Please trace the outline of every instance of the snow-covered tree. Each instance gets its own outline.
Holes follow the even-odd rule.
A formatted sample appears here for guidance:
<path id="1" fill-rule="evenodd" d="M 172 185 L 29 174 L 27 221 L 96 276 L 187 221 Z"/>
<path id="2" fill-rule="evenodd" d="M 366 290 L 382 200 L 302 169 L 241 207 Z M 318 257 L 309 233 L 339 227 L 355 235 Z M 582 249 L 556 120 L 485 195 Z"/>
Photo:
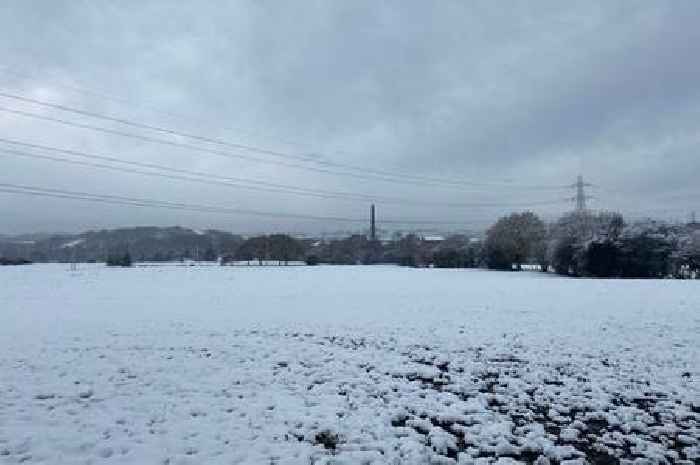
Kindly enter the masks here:
<path id="1" fill-rule="evenodd" d="M 551 227 L 547 249 L 547 260 L 559 274 L 566 274 L 581 275 L 585 274 L 585 268 L 586 252 L 590 244 L 594 242 L 613 242 L 619 239 L 625 227 L 623 217 L 619 213 L 607 212 L 575 211 L 565 215 L 561 218 Z"/>

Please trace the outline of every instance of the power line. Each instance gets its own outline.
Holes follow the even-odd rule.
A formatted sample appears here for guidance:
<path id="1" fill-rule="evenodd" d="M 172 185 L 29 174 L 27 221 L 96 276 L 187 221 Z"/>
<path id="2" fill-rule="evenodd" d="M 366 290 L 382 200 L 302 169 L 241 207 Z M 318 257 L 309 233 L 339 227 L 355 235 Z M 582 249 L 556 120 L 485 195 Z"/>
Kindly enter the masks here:
<path id="1" fill-rule="evenodd" d="M 197 120 L 191 116 L 164 110 L 154 103 L 144 104 L 144 100 L 118 96 L 112 93 L 87 87 L 83 85 L 69 85 L 62 83 L 57 83 L 53 81 L 54 86 L 101 99 L 118 103 L 122 105 L 139 106 L 148 110 L 167 117 L 191 122 Z M 224 126 L 220 129 L 252 135 L 261 136 L 265 138 L 279 141 L 287 145 L 310 148 L 311 144 L 263 134 L 257 131 L 244 130 L 240 128 L 233 128 Z M 310 150 L 313 152 L 299 158 L 327 165 L 342 166 L 366 172 L 366 168 L 318 159 L 328 158 L 318 151 Z M 560 189 L 567 186 L 523 186 L 505 182 L 487 184 L 483 185 L 531 189 Z M 22 78 L 38 79 L 36 75 L 11 69 L 10 67 L 0 65 L 0 72 Z M 380 172 L 393 176 L 401 176 L 400 174 L 384 171 Z M 333 153 L 347 155 L 347 152 L 340 150 L 334 150 Z M 447 182 L 461 183 L 465 181 L 453 180 Z"/>
<path id="2" fill-rule="evenodd" d="M 14 194 L 77 200 L 132 206 L 192 211 L 206 213 L 213 213 L 258 216 L 318 221 L 361 223 L 367 223 L 365 218 L 353 218 L 330 216 L 322 216 L 281 212 L 273 212 L 233 207 L 223 207 L 189 203 L 175 202 L 111 195 L 89 193 L 6 183 L 0 183 L 0 192 Z M 426 225 L 430 224 L 443 225 L 466 225 L 466 222 L 405 219 L 388 219 L 382 220 L 382 224 L 394 224 L 407 225 L 411 224 Z"/>
<path id="3" fill-rule="evenodd" d="M 215 155 L 231 159 L 240 159 L 257 162 L 288 167 L 303 170 L 335 175 L 345 176 L 358 179 L 380 181 L 402 184 L 421 185 L 425 185 L 424 183 L 412 182 L 399 179 L 395 179 L 378 176 L 363 175 L 352 173 L 341 173 L 317 167 L 311 167 L 290 163 L 269 160 L 251 156 L 200 147 L 131 133 L 95 126 L 70 121 L 52 117 L 9 108 L 0 106 L 0 111 L 8 113 L 36 119 L 58 123 L 63 125 L 105 133 L 134 139 L 149 142 Z M 459 186 L 450 186 L 456 188 Z"/>
<path id="4" fill-rule="evenodd" d="M 137 106 L 154 113 L 159 114 L 171 119 L 177 119 L 185 121 L 194 122 L 201 125 L 201 122 L 195 117 L 173 112 L 169 110 L 164 110 L 154 103 L 145 103 L 143 98 L 138 99 L 121 96 L 102 90 L 97 90 L 81 85 L 58 83 L 54 80 L 51 84 L 55 87 L 117 103 L 121 105 Z M 301 142 L 297 140 L 293 140 L 238 127 L 224 126 L 219 126 L 223 130 L 256 136 L 266 139 L 275 140 L 286 145 L 310 148 L 309 144 Z M 3 73 L 24 79 L 40 79 L 37 76 L 26 72 L 14 70 L 7 66 L 0 65 L 0 73 Z M 320 154 L 308 153 L 308 158 L 318 158 Z M 73 78 L 72 82 L 77 82 Z"/>
<path id="5" fill-rule="evenodd" d="M 314 157 L 302 156 L 266 149 L 244 144 L 233 143 L 218 139 L 183 132 L 172 129 L 152 125 L 76 108 L 19 95 L 4 92 L 0 92 L 0 96 L 5 98 L 55 109 L 71 113 L 121 124 L 174 136 L 182 137 L 236 149 L 242 149 L 279 157 L 285 159 L 289 158 L 306 162 L 311 162 L 326 166 L 355 171 L 361 171 L 364 176 L 368 174 L 397 180 L 401 179 L 415 183 L 428 183 L 432 185 L 460 186 L 499 187 L 506 187 L 526 189 L 562 189 L 567 186 L 520 186 L 509 183 L 490 183 L 459 180 L 453 180 L 412 175 L 403 173 L 397 173 L 340 163 L 320 160 Z M 324 172 L 338 175 L 349 176 L 353 173 L 334 172 L 326 169 Z M 311 169 L 311 167 L 301 168 L 297 165 L 287 165 L 302 169 Z M 269 163 L 270 160 L 255 159 L 255 160 Z"/>
<path id="6" fill-rule="evenodd" d="M 92 160 L 97 160 L 155 170 L 176 173 L 175 175 L 83 161 L 0 148 L 0 152 L 17 156 L 110 170 L 177 180 L 182 180 L 214 185 L 257 191 L 273 192 L 329 199 L 335 199 L 359 202 L 377 201 L 389 204 L 438 207 L 461 208 L 514 207 L 528 207 L 561 204 L 567 199 L 516 203 L 496 202 L 472 202 L 464 203 L 442 202 L 425 202 L 405 200 L 397 198 L 308 189 L 265 181 L 226 177 L 208 173 L 172 168 L 166 166 L 149 163 L 134 162 L 106 156 L 95 155 L 82 152 L 0 138 L 0 142 L 31 148 L 57 152 Z M 240 182 L 256 184 L 254 185 L 244 185 Z M 260 187 L 261 183 L 271 187 Z"/>
<path id="7" fill-rule="evenodd" d="M 325 221 L 348 222 L 361 222 L 365 220 L 337 217 L 331 217 L 308 215 L 301 215 L 286 213 L 276 213 L 235 208 L 228 208 L 214 207 L 196 204 L 163 201 L 148 199 L 70 191 L 4 183 L 0 183 L 0 192 L 66 199 L 71 199 L 120 205 L 159 208 L 210 213 L 239 214 L 248 215 L 292 218 Z"/>
<path id="8" fill-rule="evenodd" d="M 240 149 L 252 151 L 268 155 L 285 158 L 291 158 L 303 161 L 317 161 L 315 158 L 276 151 L 244 144 L 234 143 L 218 139 L 212 138 L 147 124 L 103 114 L 27 97 L 8 93 L 0 91 L 0 97 L 42 106 L 80 115 L 117 123 L 133 127 L 152 131 L 174 136 L 182 137 L 236 149 Z"/>
<path id="9" fill-rule="evenodd" d="M 84 161 L 74 160 L 58 157 L 36 154 L 3 148 L 0 148 L 1 153 L 22 157 L 45 160 L 81 166 L 104 169 L 134 174 L 159 177 L 175 180 L 182 180 L 189 181 L 211 185 L 215 185 L 256 191 L 285 193 L 288 194 L 310 196 L 322 198 L 336 198 L 342 200 L 361 200 L 366 202 L 368 200 L 332 196 L 332 195 L 315 194 L 306 192 L 290 190 L 260 187 L 237 184 L 232 182 L 225 182 L 193 177 L 174 175 L 170 175 L 158 172 L 143 171 L 135 169 Z"/>
<path id="10" fill-rule="evenodd" d="M 116 158 L 88 154 L 80 152 L 7 140 L 0 138 L 0 141 L 24 146 L 57 152 L 65 153 L 82 158 L 102 160 L 125 165 L 141 167 L 174 173 L 183 173 L 198 177 L 194 178 L 167 175 L 157 172 L 134 170 L 116 166 L 92 163 L 51 156 L 42 155 L 4 148 L 0 148 L 1 152 L 12 155 L 29 158 L 41 159 L 86 166 L 108 169 L 125 172 L 201 182 L 208 184 L 222 185 L 258 191 L 291 193 L 301 195 L 317 196 L 323 198 L 335 198 L 367 201 L 373 198 L 358 195 L 354 198 L 352 194 L 335 194 L 331 192 L 317 191 L 255 180 L 246 180 L 242 178 L 235 178 L 220 176 L 208 173 L 172 168 L 160 165 L 122 160 Z M 269 188 L 253 185 L 245 185 L 240 183 L 252 183 L 273 186 Z"/>

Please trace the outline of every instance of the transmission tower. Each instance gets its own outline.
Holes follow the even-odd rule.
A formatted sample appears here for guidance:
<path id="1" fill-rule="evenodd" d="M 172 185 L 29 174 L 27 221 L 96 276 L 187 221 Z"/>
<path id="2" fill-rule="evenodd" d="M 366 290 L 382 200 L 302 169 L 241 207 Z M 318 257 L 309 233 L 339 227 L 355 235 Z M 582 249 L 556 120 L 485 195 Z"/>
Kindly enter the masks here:
<path id="1" fill-rule="evenodd" d="M 576 211 L 582 211 L 586 210 L 587 206 L 587 200 L 591 199 L 591 196 L 586 195 L 585 190 L 586 187 L 590 187 L 593 185 L 585 182 L 582 175 L 578 175 L 576 183 L 569 186 L 576 189 L 576 196 L 572 198 L 576 203 Z"/>

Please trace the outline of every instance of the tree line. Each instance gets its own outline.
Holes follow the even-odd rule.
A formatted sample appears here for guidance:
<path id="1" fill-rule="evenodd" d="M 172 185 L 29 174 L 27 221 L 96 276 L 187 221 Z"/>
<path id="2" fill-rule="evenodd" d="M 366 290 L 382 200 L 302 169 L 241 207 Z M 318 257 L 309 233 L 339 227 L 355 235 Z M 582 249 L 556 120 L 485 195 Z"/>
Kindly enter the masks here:
<path id="1" fill-rule="evenodd" d="M 136 228 L 108 231 L 91 232 L 75 236 L 57 236 L 45 239 L 29 247 L 26 240 L 8 243 L 0 251 L 0 265 L 25 263 L 17 248 L 28 248 L 30 261 L 102 261 L 111 266 L 130 266 L 132 262 L 186 260 L 219 261 L 223 264 L 242 261 L 251 264 L 288 264 L 292 263 L 353 265 L 386 263 L 412 267 L 461 268 L 484 268 L 503 270 L 537 269 L 569 276 L 611 278 L 657 278 L 664 277 L 691 278 L 700 276 L 700 225 L 696 223 L 680 226 L 650 221 L 627 224 L 620 213 L 581 211 L 566 214 L 557 220 L 547 223 L 532 212 L 513 213 L 501 218 L 487 230 L 483 238 L 459 234 L 437 239 L 411 234 L 396 234 L 389 240 L 373 240 L 360 233 L 336 240 L 300 239 L 283 234 L 262 235 L 246 238 L 219 231 L 195 231 L 182 228 Z M 50 254 L 53 260 L 45 260 L 44 253 Z"/>
<path id="2" fill-rule="evenodd" d="M 684 278 L 697 277 L 700 269 L 700 227 L 695 224 L 675 226 L 649 221 L 626 224 L 621 213 L 577 211 L 565 215 L 555 222 L 548 225 L 531 212 L 515 213 L 501 219 L 488 230 L 484 246 L 484 259 L 486 266 L 493 269 L 518 270 L 525 264 L 535 264 L 542 270 L 570 276 L 608 278 L 660 278 L 667 277 Z"/>
<path id="3" fill-rule="evenodd" d="M 333 240 L 298 239 L 284 234 L 260 235 L 234 242 L 218 256 L 211 250 L 200 259 L 211 261 L 219 260 L 223 265 L 239 262 L 287 265 L 291 263 L 352 265 L 384 263 L 415 267 L 456 268 L 485 268 L 497 270 L 519 271 L 526 267 L 568 276 L 607 278 L 685 278 L 698 277 L 700 268 L 700 229 L 699 225 L 674 226 L 653 222 L 626 224 L 621 213 L 578 211 L 569 213 L 549 224 L 531 212 L 512 213 L 501 218 L 487 230 L 484 238 L 475 238 L 465 235 L 453 235 L 441 240 L 432 240 L 415 234 L 397 235 L 390 240 L 372 240 L 360 234 Z M 108 255 L 107 264 L 113 266 L 131 266 L 129 251 L 120 250 Z"/>

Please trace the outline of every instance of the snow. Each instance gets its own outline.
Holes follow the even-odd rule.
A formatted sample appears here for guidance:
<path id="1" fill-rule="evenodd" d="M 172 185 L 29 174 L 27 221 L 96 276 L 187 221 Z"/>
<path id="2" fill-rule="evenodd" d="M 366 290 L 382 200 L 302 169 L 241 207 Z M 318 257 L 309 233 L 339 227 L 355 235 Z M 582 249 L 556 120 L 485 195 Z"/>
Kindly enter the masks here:
<path id="1" fill-rule="evenodd" d="M 148 267 L 113 269 L 98 265 L 80 265 L 77 272 L 56 264 L 0 268 L 0 463 L 87 464 L 291 464 L 562 463 L 582 463 L 611 457 L 655 463 L 691 463 L 699 457 L 700 288 L 692 281 L 575 280 L 534 273 L 368 267 Z"/>
<path id="2" fill-rule="evenodd" d="M 250 260 L 238 260 L 227 262 L 222 265 L 227 266 L 295 266 L 306 265 L 306 262 L 304 261 L 291 260 L 286 262 L 278 260 L 268 260 L 262 259 L 254 258 Z"/>
<path id="3" fill-rule="evenodd" d="M 85 240 L 84 238 L 80 238 L 68 242 L 61 245 L 60 248 L 72 248 L 84 242 Z"/>

